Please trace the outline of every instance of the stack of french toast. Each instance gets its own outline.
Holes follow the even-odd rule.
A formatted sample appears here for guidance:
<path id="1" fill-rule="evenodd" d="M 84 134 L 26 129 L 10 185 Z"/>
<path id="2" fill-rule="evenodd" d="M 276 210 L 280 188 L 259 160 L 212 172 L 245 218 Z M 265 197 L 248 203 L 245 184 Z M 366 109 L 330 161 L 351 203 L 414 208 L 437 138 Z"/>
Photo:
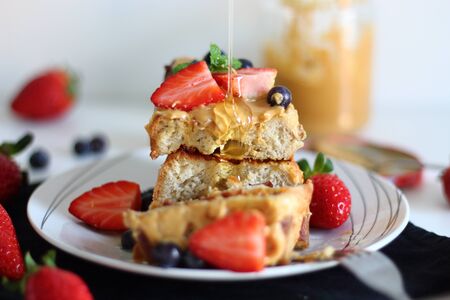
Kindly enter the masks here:
<path id="1" fill-rule="evenodd" d="M 309 206 L 313 189 L 310 181 L 304 181 L 302 172 L 293 158 L 296 151 L 301 148 L 306 134 L 299 120 L 298 113 L 291 102 L 291 94 L 287 88 L 275 85 L 276 69 L 241 67 L 228 74 L 225 70 L 216 71 L 211 66 L 214 62 L 212 52 L 210 61 L 198 61 L 188 58 L 175 60 L 169 68 L 166 79 L 150 98 L 156 108 L 146 129 L 150 137 L 151 155 L 153 159 L 163 155 L 168 155 L 160 169 L 149 210 L 145 212 L 128 211 L 125 216 L 125 223 L 132 230 L 137 243 L 134 249 L 135 260 L 151 262 L 152 258 L 148 255 L 148 248 L 162 242 L 171 242 L 183 249 L 188 248 L 190 235 L 212 223 L 238 211 L 246 212 L 257 211 L 265 218 L 265 266 L 289 263 L 293 248 L 304 248 L 308 246 L 309 234 Z"/>

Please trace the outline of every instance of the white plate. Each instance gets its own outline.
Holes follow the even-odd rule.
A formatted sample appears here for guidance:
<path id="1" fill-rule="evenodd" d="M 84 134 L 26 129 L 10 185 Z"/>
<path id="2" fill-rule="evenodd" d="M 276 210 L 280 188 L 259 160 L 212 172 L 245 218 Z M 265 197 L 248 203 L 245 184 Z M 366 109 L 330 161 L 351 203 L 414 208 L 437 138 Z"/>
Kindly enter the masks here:
<path id="1" fill-rule="evenodd" d="M 238 273 L 221 270 L 204 270 L 173 268 L 167 269 L 141 264 L 134 263 L 129 252 L 123 251 L 120 246 L 120 234 L 105 233 L 88 228 L 68 213 L 68 208 L 71 200 L 86 191 L 105 182 L 124 179 L 138 182 L 143 190 L 153 186 L 157 176 L 157 172 L 162 160 L 152 161 L 148 155 L 148 149 L 143 149 L 72 170 L 48 180 L 38 187 L 31 197 L 27 209 L 28 217 L 34 229 L 46 240 L 57 247 L 69 253 L 92 262 L 126 271 L 162 277 L 206 281 L 221 280 L 225 281 L 262 279 L 307 273 L 336 265 L 337 261 L 302 263 L 295 263 L 283 266 L 270 267 L 260 272 L 250 273 Z M 370 250 L 376 250 L 386 245 L 399 235 L 408 222 L 409 209 L 405 196 L 393 185 L 384 179 L 357 166 L 334 160 L 335 170 L 349 188 L 352 196 L 352 210 L 349 220 L 339 228 L 332 230 L 311 230 L 309 251 L 320 249 L 327 245 L 340 249 L 360 248 Z M 308 152 L 301 152 L 301 156 L 312 162 L 315 155 Z"/>

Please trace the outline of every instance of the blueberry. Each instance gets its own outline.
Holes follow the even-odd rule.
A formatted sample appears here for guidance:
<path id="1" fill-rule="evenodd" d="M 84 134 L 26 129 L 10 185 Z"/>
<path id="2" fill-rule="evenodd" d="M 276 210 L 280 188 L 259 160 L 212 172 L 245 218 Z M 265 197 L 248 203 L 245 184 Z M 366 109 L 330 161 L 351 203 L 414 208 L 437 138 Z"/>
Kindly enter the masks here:
<path id="1" fill-rule="evenodd" d="M 141 211 L 147 211 L 152 201 L 153 195 L 153 188 L 151 188 L 141 193 L 142 204 L 141 205 Z"/>
<path id="2" fill-rule="evenodd" d="M 48 154 L 45 150 L 41 149 L 38 149 L 32 153 L 29 159 L 29 162 L 32 168 L 36 169 L 40 169 L 45 168 L 48 164 L 50 159 Z"/>
<path id="3" fill-rule="evenodd" d="M 186 268 L 201 269 L 206 267 L 206 262 L 196 256 L 191 252 L 189 251 L 187 251 L 183 253 L 182 258 L 181 265 Z"/>
<path id="4" fill-rule="evenodd" d="M 100 153 L 105 151 L 107 144 L 106 138 L 104 136 L 100 135 L 97 135 L 93 137 L 89 143 L 90 149 L 93 153 Z"/>
<path id="5" fill-rule="evenodd" d="M 272 106 L 276 106 L 277 105 L 282 106 L 285 108 L 287 108 L 289 104 L 290 104 L 292 99 L 292 95 L 289 89 L 283 86 L 274 86 L 269 92 L 267 98 L 268 103 Z"/>
<path id="6" fill-rule="evenodd" d="M 244 68 L 251 68 L 253 67 L 253 63 L 250 60 L 242 58 L 238 60 L 241 62 L 241 69 Z"/>
<path id="7" fill-rule="evenodd" d="M 90 145 L 89 141 L 81 139 L 77 139 L 79 140 L 76 140 L 73 146 L 73 150 L 75 154 L 81 156 L 89 153 L 90 151 Z"/>
<path id="8" fill-rule="evenodd" d="M 121 237 L 121 245 L 122 249 L 127 250 L 132 250 L 135 244 L 135 241 L 131 230 L 127 230 L 129 231 L 124 232 Z"/>
<path id="9" fill-rule="evenodd" d="M 203 60 L 208 64 L 206 65 L 210 65 L 210 52 L 209 52 L 204 56 Z M 225 51 L 221 49 L 221 53 L 222 55 L 226 55 Z"/>
<path id="10" fill-rule="evenodd" d="M 154 264 L 161 267 L 166 268 L 174 267 L 178 265 L 180 261 L 181 255 L 181 250 L 176 244 L 172 243 L 162 243 L 153 247 L 150 251 L 150 255 Z"/>

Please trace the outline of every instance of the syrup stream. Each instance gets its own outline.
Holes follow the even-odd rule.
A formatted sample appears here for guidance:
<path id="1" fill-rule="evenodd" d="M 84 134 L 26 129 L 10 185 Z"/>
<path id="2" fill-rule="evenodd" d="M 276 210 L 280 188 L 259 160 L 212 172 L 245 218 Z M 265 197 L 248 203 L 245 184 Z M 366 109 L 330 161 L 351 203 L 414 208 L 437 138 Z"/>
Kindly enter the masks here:
<path id="1" fill-rule="evenodd" d="M 233 46 L 233 29 L 234 15 L 233 17 L 234 11 L 234 0 L 228 0 L 228 70 L 227 91 L 227 96 L 231 99 L 233 95 L 232 78 L 232 60 L 233 54 L 232 56 Z"/>

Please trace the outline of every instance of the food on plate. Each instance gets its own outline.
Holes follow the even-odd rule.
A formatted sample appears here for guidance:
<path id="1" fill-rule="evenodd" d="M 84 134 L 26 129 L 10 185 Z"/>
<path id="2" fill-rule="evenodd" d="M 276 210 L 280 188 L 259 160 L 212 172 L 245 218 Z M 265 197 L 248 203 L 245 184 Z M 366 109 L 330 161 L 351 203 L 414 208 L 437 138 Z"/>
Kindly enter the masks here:
<path id="1" fill-rule="evenodd" d="M 73 74 L 65 70 L 59 69 L 51 69 L 36 76 L 24 86 L 11 102 L 12 111 L 19 116 L 25 119 L 40 121 L 50 120 L 61 116 L 68 112 L 73 105 L 77 94 L 78 84 L 78 78 Z"/>
<path id="2" fill-rule="evenodd" d="M 152 159 L 161 155 L 173 153 L 182 147 L 195 150 L 206 155 L 214 155 L 228 159 L 287 160 L 291 158 L 296 150 L 302 147 L 306 134 L 299 122 L 297 111 L 286 97 L 282 103 L 276 103 L 272 97 L 268 98 L 268 94 L 272 89 L 284 91 L 275 94 L 284 96 L 291 93 L 284 87 L 273 87 L 277 71 L 273 69 L 247 68 L 237 70 L 233 73 L 231 83 L 233 94 L 226 96 L 227 90 L 228 74 L 225 69 L 215 68 L 222 71 L 212 73 L 204 61 L 199 61 L 186 67 L 174 74 L 169 76 L 152 95 L 151 99 L 156 109 L 149 123 L 146 127 L 150 139 Z M 220 55 L 220 51 L 214 55 Z"/>
<path id="3" fill-rule="evenodd" d="M 13 198 L 13 196 L 17 194 L 21 185 L 23 179 L 22 174 L 18 165 L 12 158 L 13 155 L 17 154 L 27 147 L 32 141 L 33 137 L 30 133 L 23 135 L 17 142 L 5 142 L 0 145 L 0 204 L 4 204 Z"/>
<path id="4" fill-rule="evenodd" d="M 133 250 L 134 258 L 138 261 L 144 261 L 152 263 L 151 249 L 161 243 L 173 243 L 183 250 L 188 249 L 198 256 L 194 241 L 194 249 L 191 248 L 190 238 L 208 225 L 237 212 L 246 213 L 258 212 L 264 220 L 264 231 L 265 243 L 264 266 L 289 262 L 293 247 L 306 248 L 309 240 L 309 218 L 310 214 L 309 207 L 313 187 L 311 181 L 307 181 L 306 183 L 298 186 L 273 188 L 263 186 L 245 189 L 240 189 L 229 191 L 214 192 L 207 196 L 194 200 L 186 201 L 151 209 L 145 212 L 127 211 L 124 216 L 126 226 L 130 228 L 136 241 L 136 245 Z M 200 256 L 205 260 L 214 265 L 214 263 L 207 257 Z"/>
<path id="5" fill-rule="evenodd" d="M 122 216 L 125 211 L 129 209 L 134 210 L 141 210 L 141 195 L 139 185 L 133 182 L 121 180 L 123 181 L 109 182 L 84 193 L 72 201 L 69 207 L 69 211 L 72 215 L 86 223 L 86 224 L 95 228 L 105 230 L 122 231 L 126 230 Z"/>
<path id="6" fill-rule="evenodd" d="M 295 186 L 303 183 L 303 178 L 302 173 L 295 161 L 290 160 L 286 161 L 266 161 L 260 162 L 252 160 L 244 160 L 238 163 L 224 160 L 214 156 L 208 156 L 196 153 L 180 150 L 169 155 L 159 171 L 157 183 L 154 189 L 152 207 L 171 204 L 175 202 L 198 198 L 204 196 L 215 190 L 225 190 L 235 188 L 245 188 L 260 185 L 267 185 L 272 187 L 287 186 Z"/>
<path id="7" fill-rule="evenodd" d="M 313 182 L 314 188 L 310 207 L 312 215 L 310 221 L 311 227 L 330 229 L 338 227 L 344 223 L 349 217 L 351 209 L 351 195 L 345 183 L 335 174 L 330 174 L 333 170 L 333 163 L 320 152 L 315 159 L 313 170 L 309 165 L 307 161 L 303 159 L 299 163 L 306 179 L 310 178 Z"/>

